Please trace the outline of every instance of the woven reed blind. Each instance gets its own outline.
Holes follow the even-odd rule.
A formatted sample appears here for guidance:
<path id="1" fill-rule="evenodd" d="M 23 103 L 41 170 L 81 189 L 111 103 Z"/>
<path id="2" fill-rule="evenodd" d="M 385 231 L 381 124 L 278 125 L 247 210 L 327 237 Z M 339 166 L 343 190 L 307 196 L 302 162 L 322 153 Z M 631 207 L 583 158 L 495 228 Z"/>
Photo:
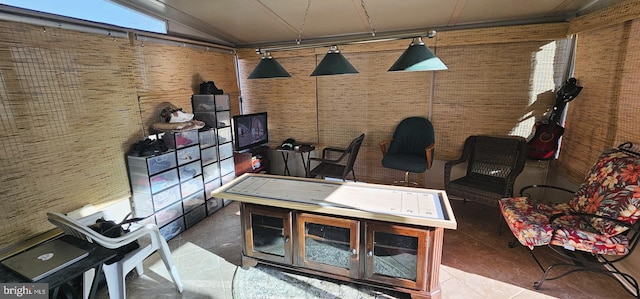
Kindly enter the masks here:
<path id="1" fill-rule="evenodd" d="M 553 106 L 554 94 L 554 84 L 562 76 L 560 71 L 565 65 L 559 54 L 565 52 L 566 40 L 557 41 L 526 42 L 448 47 L 441 55 L 442 59 L 448 59 L 450 71 L 437 73 L 434 103 L 433 122 L 437 133 L 438 159 L 451 160 L 458 158 L 465 140 L 468 136 L 480 134 L 497 135 L 514 135 L 526 137 L 530 134 L 536 120 L 541 118 L 544 112 Z"/>
<path id="2" fill-rule="evenodd" d="M 292 138 L 304 142 L 314 143 L 321 150 L 324 146 L 347 147 L 351 141 L 362 133 L 366 134 L 355 165 L 355 170 L 359 180 L 378 181 L 386 181 L 393 180 L 393 174 L 383 170 L 380 164 L 381 155 L 378 143 L 391 136 L 396 125 L 404 118 L 410 116 L 427 116 L 429 111 L 428 100 L 430 81 L 430 76 L 425 72 L 402 73 L 390 73 L 386 72 L 408 44 L 402 43 L 398 50 L 390 50 L 384 46 L 372 47 L 379 51 L 369 52 L 347 47 L 341 48 L 344 55 L 358 70 L 360 74 L 335 76 L 313 77 L 308 76 L 327 51 L 319 48 L 316 55 L 313 50 L 283 52 L 283 55 L 273 53 L 279 63 L 291 74 L 291 78 L 248 80 L 241 81 L 245 113 L 267 111 L 269 115 L 269 125 L 271 145 L 276 147 L 283 139 Z M 259 57 L 250 51 L 239 52 L 239 69 L 241 78 L 246 78 L 256 65 Z M 390 46 L 400 45 L 396 42 Z"/>
<path id="3" fill-rule="evenodd" d="M 146 42 L 143 47 L 138 41 L 131 44 L 129 40 L 66 30 L 0 21 L 0 79 L 0 136 L 2 143 L 0 150 L 0 248 L 43 232 L 54 227 L 45 219 L 48 211 L 67 212 L 89 204 L 98 205 L 130 197 L 130 190 L 125 161 L 125 154 L 133 143 L 143 137 L 142 128 L 148 133 L 148 126 L 158 118 L 156 107 L 166 100 L 191 111 L 190 97 L 200 82 L 211 80 L 232 95 L 232 107 L 237 107 L 238 93 L 233 55 Z"/>
<path id="4" fill-rule="evenodd" d="M 432 74 L 428 72 L 387 72 L 387 70 L 406 48 L 408 43 L 395 41 L 340 48 L 344 55 L 358 70 L 359 74 L 319 77 L 308 77 L 324 54 L 325 49 L 317 49 L 315 53 L 290 51 L 273 53 L 275 58 L 292 74 L 291 78 L 244 80 L 256 65 L 259 56 L 251 51 L 239 52 L 239 65 L 245 112 L 268 111 L 270 119 L 270 139 L 274 147 L 287 138 L 314 143 L 320 147 L 329 146 L 346 147 L 351 140 L 362 133 L 367 134 L 354 168 L 360 179 L 375 182 L 390 182 L 402 176 L 402 172 L 382 168 L 380 161 L 382 156 L 378 143 L 391 137 L 396 126 L 403 119 L 410 116 L 429 116 Z M 533 41 L 530 34 L 523 38 L 523 32 L 530 33 L 541 29 L 536 26 L 535 30 L 529 27 L 501 30 L 515 36 L 511 43 L 500 43 L 491 35 L 487 36 L 487 44 L 478 44 L 479 36 L 474 36 L 472 45 L 435 46 L 435 40 L 426 40 L 450 69 L 436 73 L 432 117 L 436 135 L 436 158 L 443 160 L 457 158 L 466 137 L 473 134 L 496 134 L 528 136 L 536 119 L 552 106 L 554 82 L 559 80 L 564 64 L 557 56 L 564 51 L 567 43 L 555 42 L 545 34 L 542 41 Z M 457 44 L 450 39 L 448 43 Z"/>
<path id="5" fill-rule="evenodd" d="M 132 48 L 139 62 L 137 70 L 142 81 L 136 91 L 139 98 L 139 105 L 145 134 L 158 133 L 151 130 L 151 125 L 159 120 L 159 114 L 166 104 L 172 104 L 188 112 L 192 112 L 191 95 L 199 93 L 199 84 L 205 81 L 213 81 L 219 89 L 223 89 L 224 93 L 230 94 L 232 114 L 239 114 L 238 101 L 239 93 L 235 73 L 235 64 L 233 55 L 216 52 L 210 52 L 199 50 L 147 42 L 143 44 L 136 42 Z"/>
<path id="6" fill-rule="evenodd" d="M 580 95 L 570 103 L 567 109 L 566 131 L 563 137 L 562 148 L 556 169 L 565 173 L 576 183 L 582 182 L 586 173 L 599 155 L 605 148 L 617 146 L 621 143 L 630 141 L 640 145 L 640 130 L 638 130 L 638 115 L 640 115 L 640 102 L 637 97 L 640 92 L 640 54 L 637 50 L 640 45 L 640 18 L 635 20 L 611 25 L 595 30 L 579 32 L 578 39 L 575 76 L 584 88 Z"/>
<path id="7" fill-rule="evenodd" d="M 0 85 L 1 105 L 2 172 L 0 176 L 0 247 L 50 229 L 45 213 L 49 211 L 65 212 L 89 203 L 95 203 L 129 196 L 128 181 L 123 155 L 126 138 L 135 134 L 139 118 L 135 101 L 135 78 L 131 63 L 132 58 L 127 39 L 109 39 L 99 36 L 49 28 L 45 32 L 42 27 L 0 22 L 0 55 L 1 73 L 4 84 Z"/>
<path id="8" fill-rule="evenodd" d="M 563 45 L 549 45 L 569 33 L 578 33 L 576 76 L 585 87 L 582 94 L 568 106 L 567 131 L 557 168 L 578 182 L 602 149 L 626 141 L 640 142 L 637 126 L 640 59 L 637 53 L 639 1 L 625 1 L 618 6 L 579 18 L 569 24 L 551 24 L 440 32 L 437 45 L 433 39 L 425 41 L 450 68 L 435 74 L 432 112 L 428 104 L 432 79 L 430 73 L 385 73 L 387 69 L 406 48 L 409 40 L 341 47 L 343 52 L 359 71 L 359 75 L 316 78 L 308 77 L 327 49 L 314 49 L 278 52 L 276 56 L 293 77 L 288 79 L 245 80 L 260 58 L 250 49 L 240 51 L 238 64 L 245 112 L 269 111 L 272 146 L 289 137 L 323 146 L 344 146 L 362 132 L 367 135 L 355 167 L 360 180 L 387 181 L 400 178 L 401 174 L 382 169 L 378 142 L 389 137 L 400 120 L 408 116 L 432 114 L 436 133 L 436 158 L 442 160 L 457 157 L 465 137 L 472 134 L 525 134 L 534 120 L 553 104 L 552 90 L 563 67 L 554 61 L 551 65 L 535 63 L 549 60 Z M 47 211 L 67 212 L 89 203 L 98 204 L 128 197 L 130 190 L 123 157 L 131 144 L 142 137 L 157 116 L 159 107 L 166 101 L 190 109 L 190 95 L 195 92 L 199 83 L 211 80 L 231 95 L 233 114 L 238 114 L 238 87 L 232 55 L 150 43 L 142 44 L 123 39 L 0 21 L 0 79 L 0 117 L 2 144 L 0 163 L 3 171 L 0 175 L 0 248 L 51 228 L 45 217 Z"/>

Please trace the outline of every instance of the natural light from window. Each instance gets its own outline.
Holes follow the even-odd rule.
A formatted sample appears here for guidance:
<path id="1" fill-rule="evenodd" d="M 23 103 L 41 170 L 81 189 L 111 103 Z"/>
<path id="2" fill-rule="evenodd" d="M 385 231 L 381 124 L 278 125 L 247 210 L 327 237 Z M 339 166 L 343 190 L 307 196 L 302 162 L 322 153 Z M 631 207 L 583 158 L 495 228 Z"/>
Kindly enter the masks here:
<path id="1" fill-rule="evenodd" d="M 165 34 L 167 33 L 166 24 L 163 20 L 157 19 L 141 13 L 107 0 L 4 0 L 0 0 L 0 4 L 2 4 L 42 12 L 95 22 L 104 23 L 127 28 Z"/>
<path id="2" fill-rule="evenodd" d="M 555 68 L 557 63 L 562 63 L 562 67 L 566 63 L 561 57 L 557 57 L 558 53 L 563 53 L 565 49 L 558 49 L 559 45 L 557 40 L 542 46 L 536 52 L 532 53 L 531 75 L 528 105 L 531 107 L 543 96 L 549 93 L 553 93 L 555 88 L 554 84 L 555 80 L 554 75 L 556 72 Z M 539 119 L 534 118 L 534 109 L 524 113 L 519 121 L 509 134 L 520 136 L 527 138 L 531 137 L 535 124 Z"/>

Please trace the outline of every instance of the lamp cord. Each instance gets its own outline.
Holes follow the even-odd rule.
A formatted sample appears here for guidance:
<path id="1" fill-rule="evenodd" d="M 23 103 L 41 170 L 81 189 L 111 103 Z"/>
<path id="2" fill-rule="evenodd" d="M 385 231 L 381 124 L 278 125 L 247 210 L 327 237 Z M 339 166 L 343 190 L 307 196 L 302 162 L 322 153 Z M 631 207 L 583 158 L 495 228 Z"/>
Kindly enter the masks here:
<path id="1" fill-rule="evenodd" d="M 311 0 L 308 0 L 307 6 L 305 12 L 301 26 L 298 32 L 298 36 L 296 39 L 296 44 L 299 45 L 301 44 L 301 38 L 303 31 L 304 26 L 306 22 L 307 17 L 311 3 Z M 366 1 L 362 0 L 360 2 L 364 13 L 366 17 L 371 30 L 371 34 L 372 36 L 376 36 L 376 31 L 373 26 L 372 23 L 371 18 L 366 8 L 365 2 Z"/>
<path id="2" fill-rule="evenodd" d="M 367 10 L 366 9 L 364 0 L 361 0 L 361 5 L 363 9 L 364 13 L 367 18 L 367 20 L 369 24 L 371 31 L 371 35 L 375 37 L 376 36 L 376 32 L 374 28 L 373 27 L 372 22 Z"/>
<path id="3" fill-rule="evenodd" d="M 297 39 L 296 40 L 296 44 L 300 45 L 301 41 L 301 37 L 306 20 L 309 10 L 311 4 L 311 0 L 308 0 L 308 2 L 303 19 L 301 26 L 299 30 Z"/>

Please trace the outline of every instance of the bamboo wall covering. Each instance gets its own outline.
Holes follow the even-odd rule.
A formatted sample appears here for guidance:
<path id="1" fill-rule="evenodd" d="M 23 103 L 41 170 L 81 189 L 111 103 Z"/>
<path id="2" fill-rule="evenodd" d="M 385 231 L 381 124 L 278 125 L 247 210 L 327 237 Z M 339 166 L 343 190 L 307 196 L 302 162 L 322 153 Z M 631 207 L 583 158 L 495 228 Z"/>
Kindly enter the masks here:
<path id="1" fill-rule="evenodd" d="M 562 85 L 568 51 L 567 35 L 577 33 L 578 41 L 574 75 L 585 88 L 580 96 L 567 107 L 566 131 L 558 163 L 552 163 L 555 172 L 564 173 L 573 183 L 579 183 L 591 162 L 604 147 L 613 146 L 625 141 L 640 143 L 637 127 L 638 54 L 632 51 L 638 37 L 637 20 L 640 10 L 640 2 L 631 0 L 565 23 L 531 25 L 439 32 L 435 39 L 425 39 L 426 44 L 448 65 L 449 70 L 436 72 L 434 76 L 416 73 L 388 74 L 382 65 L 390 65 L 406 48 L 408 41 L 399 41 L 341 46 L 341 51 L 361 73 L 354 75 L 312 78 L 307 76 L 327 51 L 323 48 L 277 52 L 273 54 L 291 74 L 293 78 L 279 79 L 245 80 L 260 59 L 251 48 L 238 51 L 240 76 L 245 111 L 253 112 L 261 110 L 287 115 L 287 122 L 295 124 L 274 132 L 272 139 L 276 143 L 290 136 L 316 143 L 321 146 L 344 145 L 361 131 L 367 135 L 355 168 L 361 179 L 373 181 L 389 181 L 389 176 L 399 177 L 381 168 L 378 142 L 389 137 L 397 123 L 406 116 L 431 114 L 436 132 L 436 159 L 449 160 L 457 158 L 465 137 L 474 134 L 488 134 L 530 136 L 535 121 L 549 117 L 545 113 L 554 106 L 556 88 Z M 275 102 L 293 101 L 299 104 L 285 109 L 272 107 Z M 429 86 L 433 79 L 434 93 L 430 94 Z M 431 111 L 428 102 L 433 97 Z M 373 61 L 381 67 L 372 67 Z M 294 98 L 304 98 L 299 103 Z M 364 130 L 360 124 L 367 124 Z"/>
<path id="2" fill-rule="evenodd" d="M 158 119 L 158 106 L 163 102 L 170 102 L 191 111 L 190 98 L 201 82 L 211 80 L 231 95 L 236 114 L 238 93 L 233 55 L 151 43 L 130 42 L 126 39 L 16 23 L 0 22 L 0 83 L 0 136 L 2 143 L 0 154 L 1 173 L 0 180 L 0 249 L 53 228 L 46 218 L 47 211 L 67 212 L 89 204 L 97 205 L 130 197 L 130 188 L 125 162 L 125 155 L 132 143 L 143 138 L 143 128 L 148 135 L 150 124 Z"/>
<path id="3" fill-rule="evenodd" d="M 51 229 L 44 213 L 50 211 L 67 212 L 88 204 L 102 204 L 129 197 L 130 191 L 125 164 L 125 154 L 133 143 L 147 135 L 163 104 L 168 102 L 191 111 L 190 98 L 202 81 L 212 81 L 231 96 L 233 114 L 268 111 L 271 146 L 290 138 L 323 146 L 344 146 L 361 133 L 367 134 L 355 166 L 359 181 L 388 182 L 402 178 L 402 173 L 382 169 L 379 142 L 390 137 L 399 121 L 409 116 L 430 116 L 436 131 L 436 160 L 457 159 L 465 137 L 474 134 L 498 134 L 529 135 L 534 122 L 553 106 L 555 87 L 560 85 L 565 65 L 566 35 L 576 33 L 578 37 L 575 74 L 584 90 L 567 108 L 566 130 L 559 160 L 552 163 L 553 172 L 565 174 L 573 182 L 578 183 L 601 149 L 627 141 L 640 143 L 638 120 L 640 113 L 640 54 L 632 49 L 640 47 L 640 2 L 631 0 L 606 11 L 583 16 L 572 22 L 443 32 L 425 42 L 449 67 L 448 71 L 392 73 L 385 72 L 407 47 L 409 40 L 340 46 L 341 51 L 360 73 L 355 75 L 313 77 L 309 76 L 328 48 L 273 52 L 274 56 L 292 74 L 291 78 L 246 80 L 260 58 L 252 49 L 238 49 L 237 72 L 234 55 L 134 40 L 0 21 L 0 137 L 2 141 L 0 152 L 0 248 Z"/>
<path id="4" fill-rule="evenodd" d="M 599 21 L 581 20 L 589 24 L 598 23 L 606 27 L 579 32 L 578 37 L 575 76 L 584 87 L 580 95 L 567 106 L 566 130 L 563 139 L 562 147 L 556 169 L 570 178 L 574 182 L 582 182 L 589 168 L 605 148 L 617 146 L 621 143 L 629 141 L 640 145 L 640 132 L 639 128 L 640 102 L 637 97 L 640 92 L 640 54 L 637 50 L 640 33 L 640 19 L 636 18 L 632 21 L 621 22 L 613 24 L 605 24 Z M 596 14 L 598 18 L 609 17 Z M 588 29 L 594 28 L 590 25 Z"/>
<path id="5" fill-rule="evenodd" d="M 359 72 L 358 74 L 314 77 L 308 76 L 325 54 L 327 49 L 286 51 L 271 53 L 293 77 L 285 78 L 245 80 L 260 58 L 251 48 L 238 52 L 243 105 L 246 112 L 268 111 L 270 118 L 270 139 L 274 147 L 287 138 L 315 143 L 320 148 L 327 146 L 346 147 L 351 140 L 362 133 L 366 135 L 355 166 L 358 179 L 373 182 L 390 182 L 402 178 L 403 172 L 382 168 L 381 163 L 382 155 L 378 143 L 391 137 L 396 126 L 403 119 L 410 116 L 431 117 L 436 133 L 436 159 L 449 160 L 459 157 L 466 136 L 474 134 L 494 134 L 528 136 L 536 119 L 553 106 L 555 86 L 560 84 L 565 65 L 566 39 L 553 31 L 546 32 L 539 26 L 524 26 L 515 28 L 497 30 L 502 38 L 497 40 L 494 35 L 474 36 L 464 45 L 464 40 L 453 40 L 447 37 L 448 32 L 439 33 L 446 42 L 444 47 L 431 38 L 425 41 L 448 66 L 449 70 L 436 72 L 433 78 L 431 72 L 386 72 L 408 45 L 409 41 L 382 42 L 341 47 L 341 52 Z M 435 84 L 432 108 L 430 102 L 432 79 Z M 472 34 L 450 33 L 467 39 Z M 478 32 L 494 33 L 489 29 Z M 551 28 L 560 27 L 554 23 Z M 486 43 L 480 43 L 484 36 Z"/>

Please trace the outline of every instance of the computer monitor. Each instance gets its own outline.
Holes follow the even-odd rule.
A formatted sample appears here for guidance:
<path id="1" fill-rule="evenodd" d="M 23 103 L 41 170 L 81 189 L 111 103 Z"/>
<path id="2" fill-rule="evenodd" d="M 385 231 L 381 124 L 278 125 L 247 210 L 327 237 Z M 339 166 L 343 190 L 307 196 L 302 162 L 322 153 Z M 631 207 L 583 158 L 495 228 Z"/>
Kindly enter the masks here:
<path id="1" fill-rule="evenodd" d="M 232 125 L 234 136 L 234 151 L 241 151 L 267 143 L 269 142 L 268 137 L 267 114 L 266 112 L 262 112 L 258 113 L 246 114 L 233 116 L 232 121 Z"/>

